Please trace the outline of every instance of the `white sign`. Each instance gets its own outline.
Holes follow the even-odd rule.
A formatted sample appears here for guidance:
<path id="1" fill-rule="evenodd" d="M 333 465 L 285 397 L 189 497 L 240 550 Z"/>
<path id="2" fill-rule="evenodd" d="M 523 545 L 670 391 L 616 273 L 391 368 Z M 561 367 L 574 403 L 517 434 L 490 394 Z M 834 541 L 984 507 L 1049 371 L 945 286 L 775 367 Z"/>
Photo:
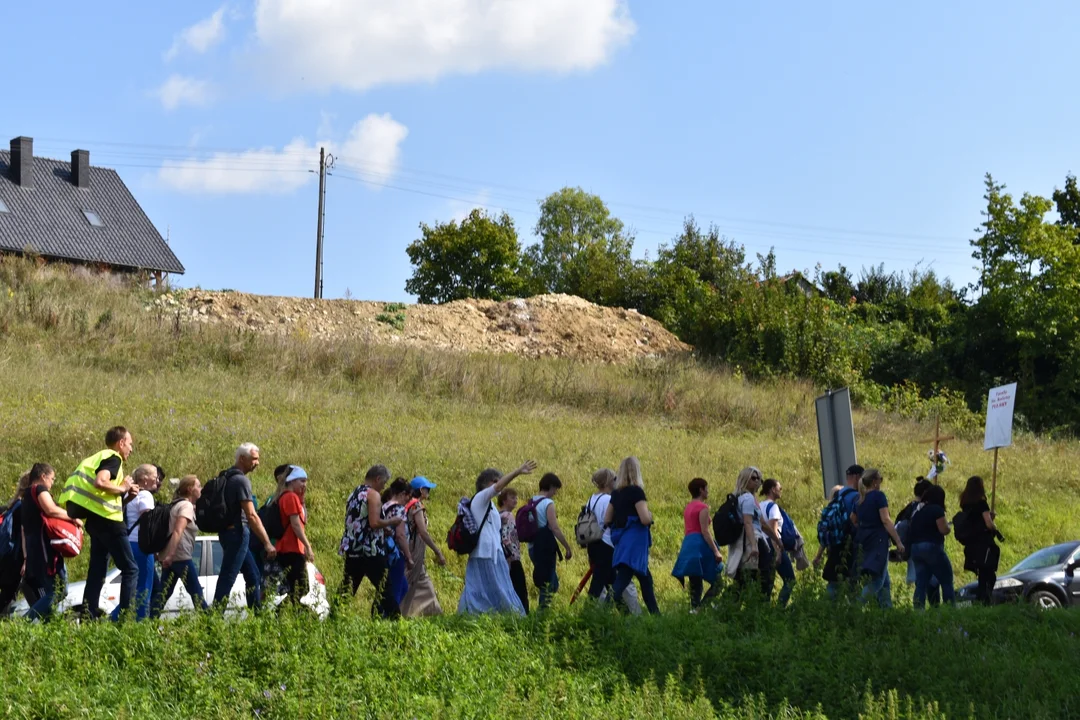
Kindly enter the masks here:
<path id="1" fill-rule="evenodd" d="M 988 396 L 984 446 L 984 450 L 1012 446 L 1012 429 L 1017 383 L 1007 385 L 991 389 Z"/>

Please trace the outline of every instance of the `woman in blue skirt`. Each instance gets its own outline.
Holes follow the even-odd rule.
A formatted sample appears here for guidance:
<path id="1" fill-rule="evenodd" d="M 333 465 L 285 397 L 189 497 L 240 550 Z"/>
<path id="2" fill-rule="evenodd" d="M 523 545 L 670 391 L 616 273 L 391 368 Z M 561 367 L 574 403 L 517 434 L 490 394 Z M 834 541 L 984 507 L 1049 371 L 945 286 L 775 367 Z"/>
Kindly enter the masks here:
<path id="1" fill-rule="evenodd" d="M 671 575 L 684 584 L 689 580 L 691 612 L 696 612 L 703 600 L 710 600 L 719 592 L 719 585 L 716 580 L 723 563 L 722 555 L 713 538 L 710 527 L 711 516 L 709 507 L 706 503 L 708 496 L 707 482 L 700 477 L 690 481 L 688 488 L 692 498 L 684 510 L 684 538 Z M 702 598 L 704 581 L 710 584 L 709 592 Z"/>
<path id="2" fill-rule="evenodd" d="M 622 461 L 616 476 L 615 490 L 605 514 L 604 523 L 612 528 L 614 551 L 612 563 L 615 576 L 613 586 L 612 595 L 621 606 L 624 592 L 634 578 L 638 580 L 642 598 L 651 614 L 659 613 L 654 591 L 653 581 L 648 565 L 653 517 L 648 508 L 641 475 L 640 463 L 636 457 L 628 457 Z"/>

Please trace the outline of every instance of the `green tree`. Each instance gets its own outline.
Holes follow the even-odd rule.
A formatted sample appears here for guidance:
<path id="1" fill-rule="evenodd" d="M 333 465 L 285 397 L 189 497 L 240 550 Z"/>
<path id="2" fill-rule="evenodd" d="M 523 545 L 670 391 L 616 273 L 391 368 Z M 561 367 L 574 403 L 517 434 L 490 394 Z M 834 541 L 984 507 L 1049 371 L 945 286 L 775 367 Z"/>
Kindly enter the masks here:
<path id="1" fill-rule="evenodd" d="M 1070 174 L 1066 178 L 1065 188 L 1063 190 L 1055 189 L 1052 195 L 1059 217 L 1058 224 L 1080 231 L 1080 189 L 1077 185 L 1077 180 L 1075 176 Z"/>
<path id="2" fill-rule="evenodd" d="M 534 230 L 540 241 L 528 248 L 525 255 L 531 293 L 564 293 L 578 296 L 603 305 L 626 304 L 626 283 L 635 268 L 631 258 L 633 236 L 625 232 L 623 223 L 612 215 L 601 199 L 578 188 L 566 187 L 552 194 L 540 202 L 540 217 Z"/>
<path id="3" fill-rule="evenodd" d="M 1018 203 L 990 175 L 986 175 L 986 208 L 981 236 L 971 241 L 981 271 L 974 289 L 981 293 L 973 309 L 967 345 L 968 354 L 979 359 L 979 373 L 970 379 L 968 398 L 999 380 L 1017 379 L 1022 388 L 1018 396 L 1018 410 L 1038 427 L 1076 425 L 1075 408 L 1080 399 L 1080 353 L 1077 349 L 1080 327 L 1076 309 L 1080 307 L 1080 249 L 1075 242 L 1076 230 L 1046 221 L 1046 215 L 1055 208 L 1051 199 L 1025 193 Z"/>
<path id="4" fill-rule="evenodd" d="M 685 219 L 682 233 L 670 245 L 662 245 L 658 250 L 656 259 L 648 268 L 647 296 L 637 304 L 640 309 L 658 320 L 682 339 L 708 353 L 725 333 L 719 327 L 730 315 L 731 302 L 740 286 L 750 282 L 750 271 L 745 262 L 745 252 L 742 247 L 725 239 L 714 225 L 703 231 L 692 216 Z"/>
<path id="5" fill-rule="evenodd" d="M 521 289 L 520 276 L 520 245 L 512 218 L 505 213 L 495 217 L 475 208 L 463 222 L 436 223 L 434 227 L 421 223 L 422 236 L 407 247 L 407 252 L 414 269 L 405 286 L 407 292 L 417 296 L 421 303 L 441 303 L 468 298 L 502 299 L 517 294 Z"/>

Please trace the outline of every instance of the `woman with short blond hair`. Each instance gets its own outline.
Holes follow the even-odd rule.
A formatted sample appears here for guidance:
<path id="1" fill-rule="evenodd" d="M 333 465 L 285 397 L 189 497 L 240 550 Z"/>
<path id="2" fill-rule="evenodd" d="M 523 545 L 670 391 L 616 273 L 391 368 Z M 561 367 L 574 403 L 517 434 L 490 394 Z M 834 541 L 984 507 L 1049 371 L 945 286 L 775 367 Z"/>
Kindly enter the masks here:
<path id="1" fill-rule="evenodd" d="M 635 577 L 640 585 L 642 599 L 651 614 L 659 613 L 654 591 L 653 580 L 648 566 L 653 516 L 649 510 L 643 484 L 640 462 L 635 456 L 623 459 L 616 475 L 615 489 L 604 517 L 605 525 L 612 527 L 614 580 L 612 592 L 616 602 L 622 604 L 623 592 Z"/>

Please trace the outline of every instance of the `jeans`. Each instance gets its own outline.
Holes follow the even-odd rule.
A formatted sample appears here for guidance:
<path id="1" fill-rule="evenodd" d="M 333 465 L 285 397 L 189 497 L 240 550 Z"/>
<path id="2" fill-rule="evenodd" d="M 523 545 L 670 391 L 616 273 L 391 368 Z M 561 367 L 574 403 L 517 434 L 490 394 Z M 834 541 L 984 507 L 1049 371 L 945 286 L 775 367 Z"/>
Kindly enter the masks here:
<path id="1" fill-rule="evenodd" d="M 388 558 L 384 555 L 373 556 L 357 555 L 346 555 L 344 565 L 344 576 L 338 593 L 344 597 L 354 596 L 363 579 L 368 578 L 375 590 L 375 600 L 372 607 L 372 615 L 377 614 L 384 618 L 397 618 L 400 614 L 400 607 L 395 601 L 391 593 L 386 592 L 388 568 Z"/>
<path id="2" fill-rule="evenodd" d="M 533 563 L 533 581 L 538 590 L 539 597 L 538 606 L 541 610 L 550 606 L 555 593 L 559 591 L 559 580 L 556 568 L 556 556 L 554 552 L 549 553 L 537 543 L 529 545 L 529 556 Z"/>
<path id="3" fill-rule="evenodd" d="M 219 533 L 219 540 L 223 553 L 222 563 L 215 591 L 213 604 L 218 607 L 224 607 L 237 577 L 242 573 L 245 580 L 248 606 L 253 609 L 261 609 L 263 598 L 261 573 L 249 548 L 249 530 L 247 526 L 238 525 Z"/>
<path id="4" fill-rule="evenodd" d="M 928 592 L 933 578 L 937 578 L 939 582 L 943 601 L 950 604 L 954 602 L 953 574 L 951 563 L 941 543 L 915 543 L 911 549 L 911 558 L 914 563 L 916 573 L 914 597 L 914 607 L 919 610 L 924 608 Z"/>
<path id="5" fill-rule="evenodd" d="M 185 588 L 192 599 L 193 604 L 196 609 L 208 610 L 208 606 L 204 598 L 197 567 L 192 559 L 184 561 L 174 561 L 169 568 L 164 570 L 160 581 L 154 589 L 151 601 L 150 618 L 158 618 L 172 593 L 177 581 L 182 581 Z"/>
<path id="6" fill-rule="evenodd" d="M 861 593 L 860 602 L 864 604 L 872 597 L 876 598 L 879 607 L 886 608 L 892 608 L 891 591 L 891 581 L 888 567 L 887 565 L 881 573 L 867 573 L 868 578 Z"/>
<path id="7" fill-rule="evenodd" d="M 929 584 L 926 590 L 926 600 L 930 605 L 935 607 L 939 605 L 941 601 L 941 591 L 939 579 L 935 575 L 931 575 Z M 909 557 L 907 562 L 907 571 L 906 582 L 910 585 L 914 585 L 916 581 L 916 572 L 914 560 Z M 910 557 L 911 551 L 909 548 L 909 555 Z"/>
<path id="8" fill-rule="evenodd" d="M 133 556 L 138 569 L 138 574 L 134 602 L 136 610 L 136 620 L 142 620 L 148 618 L 151 602 L 151 598 L 160 583 L 157 573 L 154 555 L 145 555 L 139 547 L 138 542 L 129 540 Z M 113 621 L 119 619 L 119 606 L 110 614 Z"/>
<path id="9" fill-rule="evenodd" d="M 645 603 L 650 614 L 660 614 L 654 592 L 653 579 L 649 571 L 643 574 L 634 572 L 631 568 L 621 565 L 613 571 L 615 575 L 612 592 L 616 602 L 620 607 L 624 606 L 623 594 L 633 578 L 636 578 L 641 588 L 642 599 Z"/>
<path id="10" fill-rule="evenodd" d="M 796 574 L 789 554 L 786 550 L 781 553 L 781 561 L 779 566 L 777 572 L 783 581 L 783 585 L 778 597 L 778 603 L 780 607 L 786 607 L 796 584 Z"/>
<path id="11" fill-rule="evenodd" d="M 100 597 L 108 569 L 108 563 L 110 556 L 121 573 L 121 587 L 119 596 L 118 615 L 131 608 L 137 583 L 139 578 L 139 572 L 128 537 L 127 527 L 124 522 L 108 520 L 94 513 L 88 513 L 85 522 L 85 529 L 91 540 L 88 574 L 85 587 L 84 604 L 91 618 L 101 617 L 102 612 L 99 606 Z"/>
<path id="12" fill-rule="evenodd" d="M 55 576 L 48 579 L 44 586 L 36 589 L 40 592 L 40 596 L 30 609 L 26 616 L 30 620 L 40 619 L 44 620 L 51 617 L 57 598 L 67 597 L 66 568 L 61 564 Z"/>

